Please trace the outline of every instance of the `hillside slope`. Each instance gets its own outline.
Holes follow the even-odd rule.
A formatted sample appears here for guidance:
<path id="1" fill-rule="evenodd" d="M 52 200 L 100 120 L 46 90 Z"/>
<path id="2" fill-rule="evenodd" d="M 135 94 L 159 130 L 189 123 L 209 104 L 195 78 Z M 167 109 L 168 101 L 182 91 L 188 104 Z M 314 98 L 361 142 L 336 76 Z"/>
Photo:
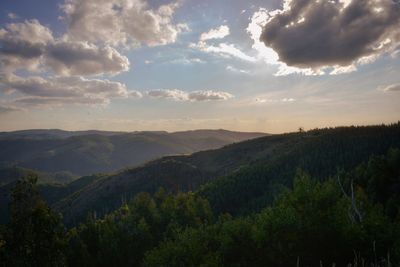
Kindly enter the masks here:
<path id="1" fill-rule="evenodd" d="M 170 191 L 179 191 L 196 190 L 210 201 L 212 207 L 219 212 L 244 213 L 258 209 L 271 202 L 282 185 L 290 185 L 297 169 L 301 168 L 309 173 L 314 177 L 321 178 L 336 174 L 339 168 L 349 169 L 367 160 L 373 154 L 384 154 L 392 147 L 400 148 L 400 123 L 388 126 L 352 127 L 344 127 L 329 129 L 314 130 L 306 132 L 268 136 L 227 146 L 220 149 L 195 153 L 189 156 L 172 156 L 153 161 L 140 167 L 127 170 L 97 180 L 65 198 L 53 204 L 53 207 L 62 212 L 67 223 L 77 222 L 85 218 L 87 212 L 95 210 L 101 215 L 117 207 L 127 199 L 141 191 L 154 192 L 161 186 Z"/>
<path id="2" fill-rule="evenodd" d="M 93 131 L 71 132 L 56 130 L 27 130 L 8 133 L 0 133 L 0 166 L 17 166 L 45 172 L 52 172 L 67 171 L 77 175 L 87 175 L 102 172 L 112 172 L 127 167 L 132 167 L 157 158 L 168 155 L 187 154 L 203 150 L 219 148 L 225 145 L 267 135 L 262 133 L 245 133 L 222 130 L 204 130 L 172 133 L 162 132 L 140 132 L 126 133 Z"/>

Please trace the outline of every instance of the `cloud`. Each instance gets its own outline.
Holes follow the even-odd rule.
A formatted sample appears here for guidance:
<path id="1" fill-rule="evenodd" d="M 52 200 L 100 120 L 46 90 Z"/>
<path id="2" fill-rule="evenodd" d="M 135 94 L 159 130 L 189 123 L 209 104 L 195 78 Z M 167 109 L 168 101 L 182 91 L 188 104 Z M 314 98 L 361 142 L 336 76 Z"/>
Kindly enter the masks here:
<path id="1" fill-rule="evenodd" d="M 262 34 L 263 28 L 270 15 L 270 12 L 262 7 L 260 10 L 254 13 L 246 30 L 253 42 L 252 48 L 258 52 L 257 59 L 259 60 L 263 60 L 265 63 L 278 66 L 278 70 L 275 74 L 275 76 L 283 76 L 296 73 L 300 74 L 309 75 L 319 75 L 325 73 L 320 70 L 314 70 L 311 68 L 300 68 L 288 66 L 287 64 L 279 60 L 279 55 L 271 48 L 266 46 L 260 39 L 260 35 Z"/>
<path id="2" fill-rule="evenodd" d="M 17 19 L 20 17 L 18 15 L 12 12 L 11 12 L 7 14 L 7 17 L 10 19 L 14 19 L 12 20 Z"/>
<path id="3" fill-rule="evenodd" d="M 21 23 L 11 23 L 7 24 L 5 29 L 0 29 L 0 35 L 1 39 L 10 42 L 28 42 L 32 44 L 45 44 L 49 42 L 53 41 L 53 37 L 52 33 L 50 29 L 40 24 L 38 20 L 35 19 L 31 20 L 26 20 Z"/>
<path id="4" fill-rule="evenodd" d="M 109 104 L 110 100 L 106 98 L 98 97 L 76 98 L 71 98 L 51 97 L 24 97 L 15 100 L 14 104 L 20 104 L 24 106 L 43 107 L 43 106 L 47 107 L 60 106 L 67 104 L 82 105 L 105 105 Z"/>
<path id="5" fill-rule="evenodd" d="M 382 86 L 378 87 L 378 89 L 383 91 L 386 92 L 400 92 L 400 83 L 395 83 L 397 84 L 386 85 L 388 86 Z"/>
<path id="6" fill-rule="evenodd" d="M 168 63 L 175 64 L 191 65 L 192 64 L 202 64 L 206 63 L 205 61 L 199 58 L 191 58 L 183 57 L 181 58 L 177 58 L 168 62 Z"/>
<path id="7" fill-rule="evenodd" d="M 245 70 L 241 69 L 239 69 L 230 65 L 229 64 L 226 68 L 226 70 L 234 72 L 237 72 L 246 74 L 250 74 L 250 71 Z"/>
<path id="8" fill-rule="evenodd" d="M 203 91 L 195 91 L 188 94 L 188 99 L 191 101 L 208 101 L 223 100 L 227 100 L 234 97 L 232 94 L 226 92 L 216 91 L 207 90 Z"/>
<path id="9" fill-rule="evenodd" d="M 357 67 L 353 64 L 346 66 L 336 66 L 330 73 L 330 75 L 336 75 L 349 73 L 353 72 L 357 70 Z"/>
<path id="10" fill-rule="evenodd" d="M 61 7 L 66 16 L 65 18 L 68 24 L 68 34 L 72 39 L 82 41 L 87 41 L 95 43 L 99 42 L 106 43 L 113 45 L 133 45 L 142 44 L 150 46 L 163 45 L 175 42 L 179 33 L 188 30 L 187 24 L 173 24 L 173 18 L 174 12 L 179 6 L 179 2 L 173 2 L 169 4 L 162 5 L 156 9 L 150 8 L 147 1 L 143 0 L 67 0 Z"/>
<path id="11" fill-rule="evenodd" d="M 42 25 L 37 20 L 33 20 L 20 23 L 10 23 L 4 28 L 0 28 L 0 71 L 5 72 L 12 72 L 19 70 L 39 71 L 47 68 L 56 74 L 65 76 L 72 75 L 83 75 L 116 74 L 129 70 L 129 60 L 113 48 L 109 46 L 100 47 L 86 42 L 70 41 L 65 38 L 59 40 L 55 40 L 50 29 Z"/>
<path id="12" fill-rule="evenodd" d="M 255 62 L 257 59 L 244 53 L 233 44 L 224 43 L 220 43 L 216 45 L 211 45 L 207 43 L 208 40 L 217 39 L 222 39 L 230 34 L 230 30 L 227 25 L 223 25 L 217 28 L 212 29 L 207 32 L 201 34 L 198 43 L 193 43 L 189 44 L 190 48 L 196 49 L 206 53 L 211 53 L 223 57 L 230 57 L 237 58 L 242 60 L 251 62 Z"/>
<path id="13" fill-rule="evenodd" d="M 12 112 L 19 111 L 20 109 L 13 107 L 0 105 L 0 114 L 3 114 Z"/>
<path id="14" fill-rule="evenodd" d="M 150 97 L 164 99 L 171 99 L 177 101 L 191 101 L 193 102 L 206 101 L 227 100 L 234 97 L 229 93 L 220 91 L 204 90 L 200 91 L 186 92 L 176 89 L 160 89 L 156 90 L 152 90 L 147 93 Z"/>
<path id="15" fill-rule="evenodd" d="M 152 90 L 147 92 L 147 94 L 151 97 L 155 98 L 159 98 L 172 99 L 176 101 L 184 101 L 188 100 L 188 96 L 186 92 L 180 90 L 174 89 L 155 89 L 157 90 Z"/>
<path id="16" fill-rule="evenodd" d="M 0 77 L 1 90 L 11 90 L 16 93 L 28 96 L 16 100 L 16 103 L 35 104 L 35 105 L 54 104 L 60 105 L 73 103 L 78 104 L 107 104 L 110 100 L 114 98 L 141 97 L 140 92 L 132 91 L 129 92 L 124 84 L 108 80 L 92 79 L 88 79 L 76 76 L 68 77 L 51 77 L 46 79 L 36 76 L 25 78 L 10 74 L 12 75 L 4 75 Z"/>
<path id="17" fill-rule="evenodd" d="M 261 103 L 259 104 L 266 103 L 289 103 L 297 101 L 293 98 L 287 98 L 275 99 L 257 98 L 255 100 L 256 103 Z"/>
<path id="18" fill-rule="evenodd" d="M 400 49 L 398 50 L 396 50 L 391 53 L 391 57 L 394 58 L 400 57 Z"/>
<path id="19" fill-rule="evenodd" d="M 217 28 L 213 29 L 212 29 L 207 32 L 201 34 L 200 39 L 200 41 L 204 41 L 212 39 L 222 39 L 229 35 L 230 34 L 230 30 L 228 26 L 227 25 L 223 25 Z"/>
<path id="20" fill-rule="evenodd" d="M 234 46 L 233 44 L 221 43 L 216 46 L 212 45 L 208 45 L 207 43 L 200 41 L 199 43 L 195 44 L 191 43 L 189 47 L 193 48 L 198 49 L 203 52 L 216 54 L 220 56 L 237 58 L 246 61 L 253 62 L 257 61 L 257 59 L 253 57 L 246 54 L 239 49 Z"/>
<path id="21" fill-rule="evenodd" d="M 279 61 L 279 57 L 277 53 L 271 48 L 266 46 L 260 39 L 261 33 L 262 35 L 263 27 L 269 16 L 268 10 L 261 8 L 260 10 L 254 13 L 250 20 L 250 22 L 246 30 L 250 37 L 253 41 L 252 48 L 258 52 L 257 58 L 264 61 L 268 64 L 278 65 L 279 69 L 276 76 L 286 75 L 297 71 L 289 68 L 286 64 Z"/>
<path id="22" fill-rule="evenodd" d="M 130 64 L 128 58 L 122 55 L 116 50 L 110 46 L 98 47 L 96 45 L 83 42 L 70 42 L 57 42 L 48 46 L 46 50 L 45 58 L 46 66 L 50 67 L 56 74 L 65 76 L 72 75 L 113 74 L 117 74 L 121 72 L 129 70 L 129 66 Z"/>
<path id="23" fill-rule="evenodd" d="M 128 97 L 133 98 L 142 98 L 143 96 L 141 92 L 137 91 L 131 91 L 128 93 Z"/>
<path id="24" fill-rule="evenodd" d="M 14 75 L 8 75 L 10 76 L 1 77 L 0 80 L 4 86 L 15 90 L 23 94 L 36 96 L 51 97 L 72 97 L 96 95 L 101 95 L 107 97 L 125 97 L 128 92 L 126 86 L 121 83 L 107 80 L 93 79 L 88 79 L 81 77 L 74 76 L 72 77 L 52 77 L 48 79 L 45 79 L 41 77 L 32 77 L 24 78 Z"/>
<path id="25" fill-rule="evenodd" d="M 389 0 L 353 0 L 323 1 L 301 0 L 285 0 L 283 9 L 268 12 L 264 12 L 264 19 L 262 31 L 258 36 L 268 49 L 264 53 L 269 53 L 273 62 L 278 60 L 288 66 L 309 71 L 320 72 L 327 68 L 331 68 L 330 73 L 335 74 L 346 71 L 354 71 L 357 64 L 363 64 L 373 61 L 381 55 L 394 49 L 400 43 L 400 6 Z M 347 67 L 340 71 L 334 69 Z M 259 46 L 259 42 L 254 45 Z"/>
<path id="26" fill-rule="evenodd" d="M 12 71 L 16 69 L 21 69 L 36 70 L 39 64 L 39 59 L 43 54 L 47 43 L 54 41 L 52 33 L 48 28 L 43 26 L 36 20 L 28 20 L 21 23 L 8 23 L 5 28 L 0 28 L 0 71 Z"/>
<path id="27" fill-rule="evenodd" d="M 292 98 L 284 98 L 280 100 L 283 102 L 293 102 L 296 100 Z"/>

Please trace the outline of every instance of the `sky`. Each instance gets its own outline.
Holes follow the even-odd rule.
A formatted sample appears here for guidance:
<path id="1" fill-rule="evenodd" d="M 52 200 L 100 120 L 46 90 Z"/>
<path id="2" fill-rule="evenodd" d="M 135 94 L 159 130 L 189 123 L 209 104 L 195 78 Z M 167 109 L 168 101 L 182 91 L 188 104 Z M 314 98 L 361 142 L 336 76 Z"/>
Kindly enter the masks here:
<path id="1" fill-rule="evenodd" d="M 400 120 L 400 0 L 202 0 L 1 0 L 0 5 L 0 131 L 31 129 L 49 129 L 82 130 L 93 129 L 119 131 L 159 130 L 174 131 L 197 129 L 223 129 L 275 133 L 334 126 L 392 123 Z"/>

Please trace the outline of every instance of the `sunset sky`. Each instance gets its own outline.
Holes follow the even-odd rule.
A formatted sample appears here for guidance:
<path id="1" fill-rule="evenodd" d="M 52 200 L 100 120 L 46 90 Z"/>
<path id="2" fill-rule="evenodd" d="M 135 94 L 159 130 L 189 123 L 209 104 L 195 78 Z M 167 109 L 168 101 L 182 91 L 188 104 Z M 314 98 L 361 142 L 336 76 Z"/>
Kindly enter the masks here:
<path id="1" fill-rule="evenodd" d="M 68 130 L 83 130 L 88 129 L 132 131 L 141 130 L 156 130 L 223 129 L 277 133 L 295 130 L 300 126 L 307 129 L 327 126 L 376 124 L 396 122 L 400 119 L 400 1 L 392 0 L 255 0 L 189 0 L 175 1 L 153 0 L 0 0 L 0 131 L 40 128 L 58 128 Z"/>

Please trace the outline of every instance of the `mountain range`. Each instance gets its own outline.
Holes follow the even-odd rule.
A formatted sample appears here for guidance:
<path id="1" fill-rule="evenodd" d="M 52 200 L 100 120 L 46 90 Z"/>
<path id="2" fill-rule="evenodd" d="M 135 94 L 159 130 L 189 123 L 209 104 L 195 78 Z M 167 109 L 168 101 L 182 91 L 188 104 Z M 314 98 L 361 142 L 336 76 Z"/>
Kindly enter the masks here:
<path id="1" fill-rule="evenodd" d="M 318 179 L 323 179 L 337 174 L 341 171 L 349 170 L 366 161 L 373 155 L 382 155 L 392 148 L 400 148 L 400 123 L 389 125 L 357 127 L 343 127 L 319 129 L 267 136 L 231 144 L 220 148 L 183 155 L 166 156 L 129 168 L 107 174 L 97 174 L 87 175 L 66 184 L 43 184 L 39 187 L 42 194 L 52 208 L 63 214 L 64 222 L 68 225 L 73 225 L 83 221 L 88 213 L 95 212 L 99 217 L 117 208 L 140 192 L 154 193 L 161 187 L 170 192 L 193 191 L 207 199 L 216 213 L 228 212 L 234 215 L 245 215 L 258 210 L 273 202 L 276 196 L 286 187 L 291 186 L 295 175 L 299 170 L 304 171 Z M 131 134 L 133 139 L 144 136 L 163 136 L 164 140 L 181 135 L 190 140 L 197 138 L 203 138 L 208 131 L 194 131 L 173 134 L 161 133 L 141 133 Z M 7 203 L 7 195 L 13 186 L 13 182 L 0 187 L 1 203 Z M 221 136 L 233 135 L 231 141 L 238 136 L 233 133 L 224 131 L 217 131 Z M 109 137 L 88 135 L 80 139 L 97 138 L 108 140 Z M 126 134 L 117 134 L 110 137 L 127 139 Z M 2 206 L 0 213 L 4 213 L 6 207 Z M 242 133 L 242 139 L 250 136 Z M 77 137 L 68 137 L 62 140 L 69 140 Z"/>
<path id="2" fill-rule="evenodd" d="M 135 132 L 129 133 L 123 132 L 87 131 L 37 130 L 23 130 L 25 131 L 6 132 L 0 133 L 0 167 L 7 168 L 17 166 L 42 172 L 53 173 L 62 172 L 77 176 L 103 172 L 112 172 L 123 168 L 136 166 L 157 158 L 168 155 L 190 154 L 199 151 L 219 148 L 225 145 L 267 135 L 263 133 L 255 133 L 235 132 L 223 130 L 205 130 L 187 131 L 170 133 L 161 131 L 157 132 Z"/>

